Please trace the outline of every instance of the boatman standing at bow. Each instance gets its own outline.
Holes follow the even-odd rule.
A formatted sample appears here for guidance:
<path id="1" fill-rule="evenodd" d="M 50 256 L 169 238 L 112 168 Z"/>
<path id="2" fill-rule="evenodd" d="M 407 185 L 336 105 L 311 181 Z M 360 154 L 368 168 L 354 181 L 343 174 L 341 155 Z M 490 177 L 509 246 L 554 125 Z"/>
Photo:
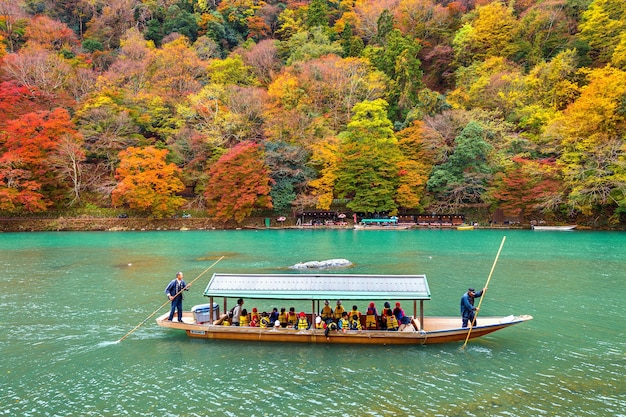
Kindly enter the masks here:
<path id="1" fill-rule="evenodd" d="M 460 303 L 460 310 L 462 318 L 462 327 L 464 328 L 468 326 L 468 322 L 473 323 L 472 326 L 476 326 L 477 324 L 475 321 L 475 312 L 478 311 L 478 307 L 474 307 L 474 299 L 482 296 L 485 290 L 484 287 L 481 291 L 475 292 L 474 288 L 469 288 L 467 292 L 462 296 Z"/>
<path id="2" fill-rule="evenodd" d="M 165 290 L 165 293 L 171 302 L 171 307 L 170 314 L 168 320 L 172 322 L 175 310 L 177 310 L 177 317 L 179 322 L 182 322 L 182 314 L 183 316 L 182 305 L 183 297 L 182 292 L 183 290 L 188 291 L 188 287 L 183 278 L 183 273 L 177 271 L 176 278 L 169 283 Z"/>

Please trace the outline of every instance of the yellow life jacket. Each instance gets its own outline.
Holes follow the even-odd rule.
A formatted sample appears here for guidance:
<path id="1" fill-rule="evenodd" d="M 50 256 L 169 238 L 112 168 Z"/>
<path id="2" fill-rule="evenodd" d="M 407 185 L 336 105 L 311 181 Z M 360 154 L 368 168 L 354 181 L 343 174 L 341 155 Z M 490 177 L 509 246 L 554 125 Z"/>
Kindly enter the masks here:
<path id="1" fill-rule="evenodd" d="M 263 328 L 267 328 L 269 326 L 270 322 L 268 317 L 261 317 L 260 321 L 259 322 L 259 327 Z"/>
<path id="2" fill-rule="evenodd" d="M 297 328 L 301 330 L 307 329 L 309 326 L 308 319 L 307 321 L 306 317 L 301 317 L 303 318 L 298 318 L 297 324 Z"/>
<path id="3" fill-rule="evenodd" d="M 298 319 L 296 314 L 291 312 L 290 311 L 287 315 L 287 323 L 293 325 L 295 325 L 296 324 Z"/>
<path id="4" fill-rule="evenodd" d="M 392 329 L 390 330 L 396 329 L 399 327 L 398 324 L 398 322 L 394 314 L 391 315 L 386 317 L 387 321 L 387 329 Z"/>
<path id="5" fill-rule="evenodd" d="M 246 315 L 244 316 L 240 316 L 240 326 L 249 326 L 250 321 L 248 316 Z"/>
<path id="6" fill-rule="evenodd" d="M 223 319 L 222 325 L 225 326 L 229 326 L 231 325 L 229 321 L 225 319 L 224 321 Z"/>
<path id="7" fill-rule="evenodd" d="M 342 315 L 345 310 L 343 306 L 341 305 L 340 305 L 336 307 L 334 311 L 334 316 L 336 320 L 338 320 L 342 318 Z"/>
<path id="8" fill-rule="evenodd" d="M 280 313 L 278 317 L 278 321 L 282 324 L 287 324 L 287 314 L 285 313 Z"/>
<path id="9" fill-rule="evenodd" d="M 365 327 L 368 328 L 377 328 L 378 326 L 376 315 L 372 314 L 367 314 L 366 317 L 366 322 Z"/>
<path id="10" fill-rule="evenodd" d="M 355 315 L 356 315 L 360 318 L 361 317 L 361 313 L 357 310 L 353 310 L 349 311 L 349 317 L 351 318 Z"/>
<path id="11" fill-rule="evenodd" d="M 343 319 L 343 318 L 339 320 L 338 324 L 338 328 L 342 330 L 350 330 L 350 326 L 349 321 L 348 319 Z"/>
<path id="12" fill-rule="evenodd" d="M 354 330 L 360 330 L 362 329 L 362 325 L 361 324 L 360 319 L 352 319 L 350 322 L 350 328 Z"/>
<path id="13" fill-rule="evenodd" d="M 323 320 L 321 321 L 320 322 L 315 324 L 315 328 L 318 329 L 324 329 L 325 323 Z"/>
<path id="14" fill-rule="evenodd" d="M 333 319 L 333 311 L 331 307 L 327 305 L 326 304 L 322 310 L 321 315 L 321 316 L 323 320 Z"/>

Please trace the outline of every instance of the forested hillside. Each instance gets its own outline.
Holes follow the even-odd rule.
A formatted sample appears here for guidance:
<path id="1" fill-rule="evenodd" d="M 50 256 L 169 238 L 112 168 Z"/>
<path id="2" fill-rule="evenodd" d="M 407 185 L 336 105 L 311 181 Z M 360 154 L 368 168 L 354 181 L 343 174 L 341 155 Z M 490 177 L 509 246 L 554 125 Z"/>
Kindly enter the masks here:
<path id="1" fill-rule="evenodd" d="M 626 8 L 625 0 L 303 0 L 299 1 L 217 0 L 0 0 L 0 215 L 24 216 L 38 213 L 115 208 L 140 215 L 164 218 L 188 209 L 201 211 L 217 222 L 241 222 L 259 210 L 273 209 L 276 214 L 336 207 L 359 213 L 463 213 L 468 210 L 502 211 L 511 216 L 559 221 L 582 217 L 602 225 L 626 222 Z"/>

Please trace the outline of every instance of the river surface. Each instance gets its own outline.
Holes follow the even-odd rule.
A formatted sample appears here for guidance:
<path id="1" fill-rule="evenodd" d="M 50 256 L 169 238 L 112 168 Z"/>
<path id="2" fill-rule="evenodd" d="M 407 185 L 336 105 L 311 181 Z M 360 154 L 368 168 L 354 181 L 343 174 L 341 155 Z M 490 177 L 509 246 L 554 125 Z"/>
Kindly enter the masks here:
<path id="1" fill-rule="evenodd" d="M 626 232 L 544 232 L 524 230 L 409 230 L 387 231 L 321 230 L 235 230 L 217 231 L 0 233 L 1 330 L 0 337 L 0 415 L 17 416 L 578 416 L 626 416 Z M 507 237 L 482 304 L 481 315 L 531 314 L 535 319 L 469 342 L 464 350 L 461 343 L 407 347 L 371 346 L 359 347 L 195 340 L 187 337 L 184 332 L 157 327 L 151 314 L 168 311 L 163 290 L 179 269 L 190 283 L 220 257 L 225 258 L 195 281 L 184 302 L 185 309 L 209 302 L 202 294 L 212 272 L 298 273 L 287 268 L 298 262 L 344 258 L 355 264 L 351 269 L 327 272 L 427 274 L 433 300 L 425 302 L 425 315 L 458 315 L 460 297 L 470 287 L 484 287 L 503 237 Z M 250 301 L 246 305 L 263 311 L 274 306 Z"/>

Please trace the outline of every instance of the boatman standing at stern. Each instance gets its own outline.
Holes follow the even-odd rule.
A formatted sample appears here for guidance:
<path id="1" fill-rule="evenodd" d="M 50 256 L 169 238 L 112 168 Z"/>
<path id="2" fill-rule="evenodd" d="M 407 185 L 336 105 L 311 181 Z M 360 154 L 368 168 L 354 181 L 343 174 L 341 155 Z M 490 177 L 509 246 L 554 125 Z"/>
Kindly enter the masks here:
<path id="1" fill-rule="evenodd" d="M 484 287 L 481 291 L 475 292 L 474 288 L 468 288 L 468 290 L 462 297 L 460 301 L 460 310 L 462 318 L 462 327 L 464 328 L 468 326 L 468 322 L 473 323 L 472 326 L 476 326 L 477 324 L 475 321 L 475 312 L 478 311 L 478 307 L 474 307 L 474 299 L 482 296 L 485 290 Z"/>
<path id="2" fill-rule="evenodd" d="M 183 278 L 183 273 L 177 271 L 176 278 L 169 283 L 165 290 L 165 293 L 171 302 L 171 308 L 168 320 L 172 322 L 175 310 L 177 310 L 178 321 L 182 323 L 182 314 L 183 316 L 182 305 L 183 297 L 182 292 L 183 290 L 188 291 L 188 287 Z"/>

